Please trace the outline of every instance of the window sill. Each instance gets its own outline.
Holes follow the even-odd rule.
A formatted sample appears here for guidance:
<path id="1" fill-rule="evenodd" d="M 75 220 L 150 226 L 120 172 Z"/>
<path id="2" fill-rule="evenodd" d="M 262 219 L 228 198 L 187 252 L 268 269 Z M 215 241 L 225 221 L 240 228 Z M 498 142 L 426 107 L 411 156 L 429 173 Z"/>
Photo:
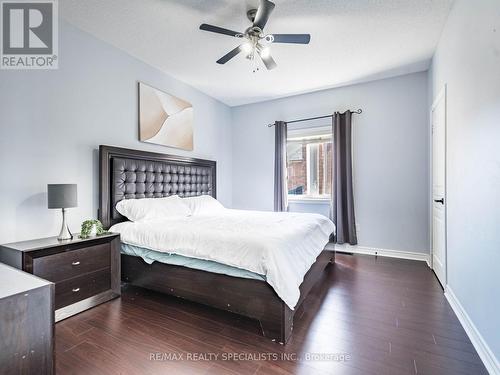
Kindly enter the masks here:
<path id="1" fill-rule="evenodd" d="M 315 204 L 330 204 L 330 199 L 328 198 L 322 198 L 302 197 L 304 198 L 290 197 L 289 195 L 288 200 L 290 203 Z"/>

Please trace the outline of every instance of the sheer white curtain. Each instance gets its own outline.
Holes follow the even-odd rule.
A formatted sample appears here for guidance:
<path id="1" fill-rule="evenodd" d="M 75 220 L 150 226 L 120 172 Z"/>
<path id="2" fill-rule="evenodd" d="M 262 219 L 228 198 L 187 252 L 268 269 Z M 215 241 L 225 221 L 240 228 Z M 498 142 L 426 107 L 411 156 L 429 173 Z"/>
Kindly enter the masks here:
<path id="1" fill-rule="evenodd" d="M 286 154 L 287 144 L 287 126 L 286 122 L 280 121 L 276 121 L 274 126 L 275 128 L 275 152 L 274 175 L 274 211 L 288 211 L 288 201 L 287 196 L 288 192 L 287 187 L 287 158 Z"/>

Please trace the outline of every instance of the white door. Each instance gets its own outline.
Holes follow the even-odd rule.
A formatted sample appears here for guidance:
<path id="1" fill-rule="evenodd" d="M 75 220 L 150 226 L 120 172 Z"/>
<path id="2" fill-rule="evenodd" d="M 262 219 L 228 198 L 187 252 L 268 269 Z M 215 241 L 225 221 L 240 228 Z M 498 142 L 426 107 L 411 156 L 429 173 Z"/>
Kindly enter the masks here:
<path id="1" fill-rule="evenodd" d="M 446 252 L 446 198 L 446 87 L 444 87 L 436 99 L 432 107 L 431 113 L 432 125 L 432 266 L 434 271 L 442 286 L 445 287 L 447 279 L 446 268 L 447 255 Z"/>

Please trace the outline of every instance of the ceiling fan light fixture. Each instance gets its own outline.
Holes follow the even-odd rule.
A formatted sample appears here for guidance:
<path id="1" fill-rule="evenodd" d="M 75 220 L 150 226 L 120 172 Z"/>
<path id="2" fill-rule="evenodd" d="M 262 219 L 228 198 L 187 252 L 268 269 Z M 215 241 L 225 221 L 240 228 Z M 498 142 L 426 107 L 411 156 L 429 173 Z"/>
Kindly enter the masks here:
<path id="1" fill-rule="evenodd" d="M 242 51 L 247 55 L 252 53 L 254 49 L 253 45 L 249 42 L 246 42 L 242 44 Z"/>
<path id="2" fill-rule="evenodd" d="M 270 49 L 269 47 L 265 47 L 261 50 L 260 54 L 263 59 L 268 58 L 270 55 Z"/>

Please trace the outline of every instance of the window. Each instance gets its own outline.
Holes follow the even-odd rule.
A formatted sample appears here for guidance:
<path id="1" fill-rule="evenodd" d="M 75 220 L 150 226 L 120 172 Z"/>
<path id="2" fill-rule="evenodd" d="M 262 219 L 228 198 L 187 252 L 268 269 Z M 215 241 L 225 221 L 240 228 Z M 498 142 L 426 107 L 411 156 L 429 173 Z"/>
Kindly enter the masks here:
<path id="1" fill-rule="evenodd" d="M 330 127 L 317 127 L 306 129 L 288 130 L 287 145 L 287 172 L 288 194 L 290 199 L 299 199 L 308 198 L 313 199 L 330 198 L 331 191 L 332 163 L 332 139 Z"/>

